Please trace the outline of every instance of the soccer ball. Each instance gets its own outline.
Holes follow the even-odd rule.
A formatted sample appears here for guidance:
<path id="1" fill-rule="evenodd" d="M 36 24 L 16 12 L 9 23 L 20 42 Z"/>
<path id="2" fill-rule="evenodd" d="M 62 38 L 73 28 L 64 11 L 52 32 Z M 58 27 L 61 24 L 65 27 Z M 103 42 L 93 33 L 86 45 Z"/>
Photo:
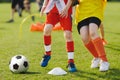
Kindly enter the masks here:
<path id="1" fill-rule="evenodd" d="M 27 60 L 25 56 L 21 55 L 15 55 L 17 56 L 13 56 L 9 62 L 9 68 L 11 72 L 16 73 L 24 73 L 28 70 L 29 66 L 28 60 Z"/>

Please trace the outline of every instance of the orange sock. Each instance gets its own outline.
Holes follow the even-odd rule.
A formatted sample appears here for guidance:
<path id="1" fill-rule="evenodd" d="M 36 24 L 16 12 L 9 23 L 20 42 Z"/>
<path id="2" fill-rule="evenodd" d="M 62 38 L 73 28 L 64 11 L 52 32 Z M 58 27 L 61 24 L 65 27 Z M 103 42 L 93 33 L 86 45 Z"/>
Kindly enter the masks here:
<path id="1" fill-rule="evenodd" d="M 95 58 L 98 58 L 99 57 L 94 45 L 92 41 L 89 42 L 89 43 L 85 45 L 85 46 Z"/>
<path id="2" fill-rule="evenodd" d="M 94 38 L 93 43 L 94 45 L 100 58 L 104 61 L 107 61 L 106 55 L 102 41 L 100 37 L 99 37 L 95 39 Z"/>

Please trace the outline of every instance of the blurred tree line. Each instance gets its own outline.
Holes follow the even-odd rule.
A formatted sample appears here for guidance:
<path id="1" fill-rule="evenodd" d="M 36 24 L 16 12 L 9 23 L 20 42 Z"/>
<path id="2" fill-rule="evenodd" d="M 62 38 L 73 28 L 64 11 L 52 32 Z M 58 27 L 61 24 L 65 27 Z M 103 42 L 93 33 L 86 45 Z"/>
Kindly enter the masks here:
<path id="1" fill-rule="evenodd" d="M 11 0 L 0 0 L 0 2 L 11 2 Z M 107 0 L 110 1 L 120 1 L 120 0 Z M 29 1 L 34 2 L 36 0 L 31 0 Z"/>

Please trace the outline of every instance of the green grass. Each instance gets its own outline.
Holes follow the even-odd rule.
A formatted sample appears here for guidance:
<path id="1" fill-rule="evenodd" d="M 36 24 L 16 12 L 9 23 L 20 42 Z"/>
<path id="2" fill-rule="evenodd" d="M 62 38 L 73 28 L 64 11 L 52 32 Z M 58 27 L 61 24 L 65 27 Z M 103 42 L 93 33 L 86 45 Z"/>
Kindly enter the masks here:
<path id="1" fill-rule="evenodd" d="M 90 69 L 90 65 L 92 58 L 91 54 L 85 49 L 79 36 L 76 29 L 76 25 L 73 26 L 73 35 L 75 43 L 75 61 L 78 72 L 72 73 L 68 72 L 68 74 L 63 76 L 58 76 L 48 75 L 47 72 L 56 67 L 60 67 L 67 71 L 66 64 L 67 66 L 67 55 L 65 47 L 65 42 L 62 31 L 53 31 L 52 36 L 52 58 L 49 63 L 49 65 L 45 68 L 40 67 L 39 63 L 44 52 L 42 33 L 43 32 L 30 32 L 30 26 L 32 23 L 31 19 L 28 19 L 22 26 L 22 30 L 21 37 L 20 39 L 19 29 L 21 22 L 28 14 L 24 12 L 23 11 L 23 16 L 21 19 L 16 12 L 15 16 L 15 22 L 13 23 L 5 23 L 5 21 L 9 20 L 10 16 L 10 7 L 11 5 L 7 3 L 3 3 L 1 4 L 0 5 L 0 80 L 120 80 L 120 31 L 120 16 L 119 12 L 120 8 L 120 3 L 108 3 L 105 13 L 104 25 L 105 27 L 105 36 L 108 43 L 105 47 L 108 59 L 110 63 L 110 70 L 106 72 L 99 72 L 98 69 Z M 12 56 L 17 55 L 17 54 L 21 54 L 25 55 L 28 59 L 30 64 L 28 72 L 25 74 L 15 74 L 11 73 L 8 66 L 9 66 L 9 61 Z M 32 12 L 35 14 L 39 14 L 36 8 L 36 4 L 34 3 L 32 8 Z M 36 22 L 40 21 L 44 21 L 44 19 L 40 19 L 36 16 Z"/>

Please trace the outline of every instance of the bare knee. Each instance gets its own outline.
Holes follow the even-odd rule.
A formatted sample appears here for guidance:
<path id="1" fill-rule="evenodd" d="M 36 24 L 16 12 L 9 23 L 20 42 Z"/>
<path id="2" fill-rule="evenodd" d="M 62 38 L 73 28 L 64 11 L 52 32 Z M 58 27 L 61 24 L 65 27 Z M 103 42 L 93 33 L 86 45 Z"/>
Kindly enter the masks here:
<path id="1" fill-rule="evenodd" d="M 70 42 L 68 41 L 73 41 L 72 34 L 72 32 L 70 31 L 64 31 L 64 36 L 66 40 L 66 41 Z"/>
<path id="2" fill-rule="evenodd" d="M 90 43 L 88 42 L 90 41 L 89 37 L 82 37 L 82 40 L 84 44 Z"/>
<path id="3" fill-rule="evenodd" d="M 99 37 L 98 32 L 98 26 L 96 24 L 92 23 L 89 25 L 89 34 L 91 38 L 91 39 L 95 39 L 95 38 Z"/>
<path id="4" fill-rule="evenodd" d="M 90 31 L 90 35 L 91 39 L 94 39 L 100 36 L 98 34 L 97 31 L 96 32 L 94 31 Z"/>
<path id="5" fill-rule="evenodd" d="M 47 36 L 51 35 L 53 25 L 50 24 L 46 24 L 44 28 L 44 33 L 43 34 Z"/>

